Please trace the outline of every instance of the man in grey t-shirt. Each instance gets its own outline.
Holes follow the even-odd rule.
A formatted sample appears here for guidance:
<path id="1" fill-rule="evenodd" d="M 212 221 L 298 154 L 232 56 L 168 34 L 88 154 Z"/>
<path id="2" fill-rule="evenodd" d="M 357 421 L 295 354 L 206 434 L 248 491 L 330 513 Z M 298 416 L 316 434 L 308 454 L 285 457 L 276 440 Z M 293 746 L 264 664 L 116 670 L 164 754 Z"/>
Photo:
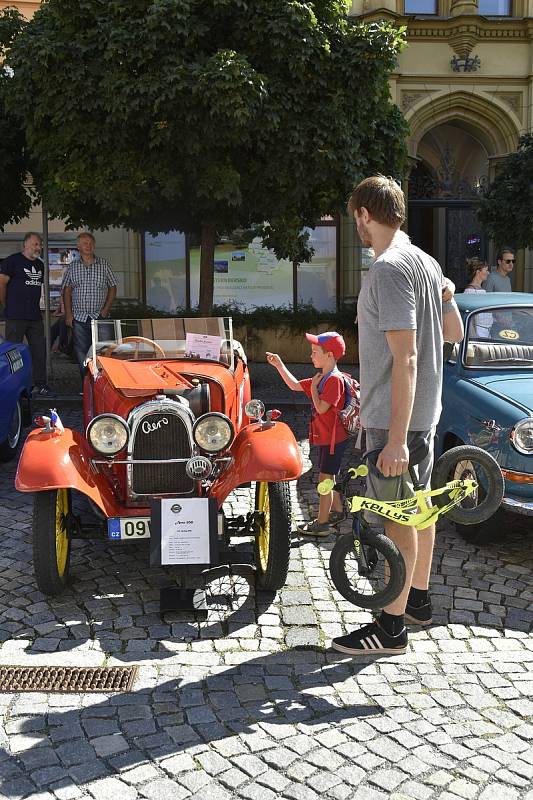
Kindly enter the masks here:
<path id="1" fill-rule="evenodd" d="M 509 248 L 502 248 L 499 252 L 497 258 L 497 266 L 496 270 L 491 272 L 482 286 L 486 292 L 512 292 L 512 287 L 510 277 L 512 271 L 516 260 L 514 251 Z"/>
<path id="2" fill-rule="evenodd" d="M 453 284 L 446 281 L 438 264 L 432 257 L 413 245 L 399 229 L 405 220 L 405 202 L 403 192 L 393 179 L 377 176 L 364 180 L 352 193 L 348 207 L 355 219 L 358 232 L 364 246 L 374 248 L 375 258 L 359 295 L 358 314 L 361 396 L 361 419 L 367 433 L 367 449 L 370 472 L 367 482 L 367 496 L 383 500 L 399 499 L 414 494 L 405 476 L 409 466 L 410 448 L 413 453 L 421 442 L 424 451 L 417 466 L 420 483 L 428 486 L 433 462 L 433 434 L 441 412 L 442 340 L 457 342 L 464 336 L 461 318 L 453 299 Z M 332 641 L 333 648 L 348 654 L 380 655 L 384 653 L 405 653 L 407 645 L 406 621 L 416 624 L 430 624 L 431 608 L 428 591 L 435 532 L 434 525 L 419 536 L 415 528 L 386 520 L 385 524 L 386 534 L 396 543 L 405 560 L 406 578 L 404 590 L 394 602 L 385 607 L 376 621 Z M 366 518 L 372 525 L 376 520 Z"/>

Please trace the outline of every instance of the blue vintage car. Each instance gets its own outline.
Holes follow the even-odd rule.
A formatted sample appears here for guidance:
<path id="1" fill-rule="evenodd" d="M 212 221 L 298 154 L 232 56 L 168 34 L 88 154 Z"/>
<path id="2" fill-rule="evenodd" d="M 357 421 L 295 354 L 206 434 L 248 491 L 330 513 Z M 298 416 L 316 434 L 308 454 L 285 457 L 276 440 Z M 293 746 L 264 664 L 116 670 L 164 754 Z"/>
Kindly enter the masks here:
<path id="1" fill-rule="evenodd" d="M 501 508 L 526 515 L 533 515 L 533 294 L 519 293 L 485 293 L 457 294 L 456 299 L 465 324 L 465 336 L 462 343 L 451 348 L 445 357 L 443 389 L 443 410 L 437 430 L 436 456 L 458 444 L 472 444 L 483 448 L 497 460 L 505 479 L 505 496 Z M 472 465 L 462 464 L 458 469 L 465 474 L 473 470 Z M 483 491 L 483 476 L 479 482 Z"/>
<path id="2" fill-rule="evenodd" d="M 31 358 L 29 348 L 24 344 L 14 344 L 0 337 L 0 461 L 7 461 L 13 458 L 16 454 L 20 439 L 23 425 L 29 423 L 31 417 L 30 402 L 32 383 L 32 375 Z"/>

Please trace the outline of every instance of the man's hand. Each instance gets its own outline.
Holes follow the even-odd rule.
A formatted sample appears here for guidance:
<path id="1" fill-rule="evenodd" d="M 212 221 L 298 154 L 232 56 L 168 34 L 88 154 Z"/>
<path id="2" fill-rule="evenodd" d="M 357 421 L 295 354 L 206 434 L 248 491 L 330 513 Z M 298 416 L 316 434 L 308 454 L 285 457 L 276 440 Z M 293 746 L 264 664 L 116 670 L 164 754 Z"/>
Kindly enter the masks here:
<path id="1" fill-rule="evenodd" d="M 442 298 L 443 302 L 448 302 L 452 300 L 455 292 L 455 286 L 454 282 L 449 279 L 450 278 L 445 277 L 442 286 Z"/>
<path id="2" fill-rule="evenodd" d="M 379 455 L 376 463 L 377 467 L 385 477 L 393 477 L 398 476 L 407 471 L 409 463 L 409 451 L 406 444 L 395 444 L 387 443 Z"/>
<path id="3" fill-rule="evenodd" d="M 65 312 L 65 322 L 66 326 L 72 328 L 73 326 L 73 317 L 72 313 Z"/>
<path id="4" fill-rule="evenodd" d="M 109 316 L 109 309 L 107 309 L 104 307 L 103 309 L 102 307 L 99 317 L 102 319 L 107 319 Z"/>

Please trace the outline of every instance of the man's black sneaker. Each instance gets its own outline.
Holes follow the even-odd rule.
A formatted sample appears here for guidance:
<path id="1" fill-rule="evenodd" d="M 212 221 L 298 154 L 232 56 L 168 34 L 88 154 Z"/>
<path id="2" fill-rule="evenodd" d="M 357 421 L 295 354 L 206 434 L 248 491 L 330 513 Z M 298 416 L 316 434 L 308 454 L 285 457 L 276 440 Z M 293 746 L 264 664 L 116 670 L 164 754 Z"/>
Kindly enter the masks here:
<path id="1" fill-rule="evenodd" d="M 345 636 L 333 638 L 331 645 L 335 650 L 352 655 L 378 656 L 384 654 L 405 654 L 407 647 L 407 631 L 405 627 L 398 635 L 393 636 L 389 634 L 380 626 L 378 622 L 374 622 L 362 627 Z"/>
<path id="2" fill-rule="evenodd" d="M 405 621 L 410 624 L 425 626 L 432 624 L 432 609 L 431 602 L 429 601 L 418 608 L 407 603 L 405 613 Z"/>

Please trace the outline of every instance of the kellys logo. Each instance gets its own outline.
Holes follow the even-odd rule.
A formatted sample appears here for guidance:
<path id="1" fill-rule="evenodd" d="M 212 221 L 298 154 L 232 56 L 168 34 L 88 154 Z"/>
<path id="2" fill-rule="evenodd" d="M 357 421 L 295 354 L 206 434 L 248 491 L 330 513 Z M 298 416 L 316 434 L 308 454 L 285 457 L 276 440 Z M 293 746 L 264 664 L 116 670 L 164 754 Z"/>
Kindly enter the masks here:
<path id="1" fill-rule="evenodd" d="M 42 282 L 42 272 L 34 267 L 30 269 L 24 268 L 28 280 L 25 281 L 25 284 L 31 286 L 41 286 Z"/>

